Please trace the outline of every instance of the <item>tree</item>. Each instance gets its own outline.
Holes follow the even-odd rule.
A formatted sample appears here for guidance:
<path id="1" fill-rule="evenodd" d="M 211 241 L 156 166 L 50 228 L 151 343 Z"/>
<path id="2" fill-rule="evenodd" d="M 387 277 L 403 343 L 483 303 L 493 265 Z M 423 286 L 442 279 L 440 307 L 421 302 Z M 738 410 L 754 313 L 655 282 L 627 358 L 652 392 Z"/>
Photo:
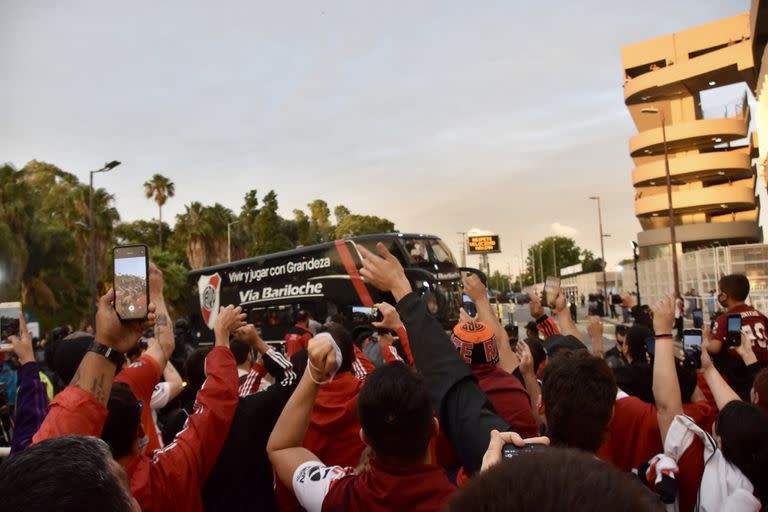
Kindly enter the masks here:
<path id="1" fill-rule="evenodd" d="M 158 224 L 162 226 L 162 208 L 169 198 L 175 196 L 175 184 L 168 178 L 160 174 L 155 173 L 150 180 L 144 183 L 145 194 L 146 198 L 153 198 L 158 205 L 159 209 L 159 220 Z M 159 229 L 159 246 L 162 251 L 163 247 L 162 229 Z"/>
<path id="2" fill-rule="evenodd" d="M 272 190 L 262 198 L 262 206 L 255 221 L 256 255 L 266 254 L 292 248 L 293 244 L 284 234 L 280 232 L 280 218 L 277 213 L 278 207 L 277 194 Z"/>
<path id="3" fill-rule="evenodd" d="M 303 246 L 310 243 L 310 224 L 309 219 L 303 211 L 299 209 L 294 209 L 293 212 L 295 219 L 294 219 L 297 229 L 297 244 Z"/>
<path id="4" fill-rule="evenodd" d="M 330 240 L 333 234 L 333 228 L 330 222 L 330 211 L 326 202 L 319 198 L 308 204 L 310 212 L 310 237 L 313 243 L 318 243 Z"/>
<path id="5" fill-rule="evenodd" d="M 334 217 L 335 215 L 337 225 L 340 225 L 343 221 L 351 213 L 347 206 L 339 205 L 334 208 Z"/>
<path id="6" fill-rule="evenodd" d="M 206 208 L 199 202 L 194 202 L 189 205 L 185 205 L 185 213 L 177 215 L 175 230 L 186 242 L 186 254 L 189 267 L 193 270 L 201 268 L 207 265 L 208 259 L 207 246 L 206 241 L 212 234 L 211 228 L 208 224 L 204 214 Z"/>
<path id="7" fill-rule="evenodd" d="M 511 285 L 510 276 L 501 274 L 497 269 L 492 274 L 488 279 L 489 288 L 497 292 L 505 292 L 511 290 Z"/>
<path id="8" fill-rule="evenodd" d="M 374 216 L 347 214 L 335 229 L 335 238 L 343 238 L 367 234 L 393 232 L 395 224 L 388 220 Z"/>
<path id="9" fill-rule="evenodd" d="M 584 249 L 581 254 L 582 260 L 582 271 L 586 273 L 595 272 L 599 272 L 603 270 L 603 262 L 602 258 L 595 258 L 593 253 L 591 251 Z"/>
<path id="10" fill-rule="evenodd" d="M 114 229 L 114 233 L 117 239 L 120 244 L 144 244 L 149 246 L 152 254 L 154 253 L 154 249 L 161 250 L 157 244 L 160 237 L 167 241 L 173 235 L 173 231 L 167 223 L 162 223 L 162 235 L 159 233 L 161 226 L 155 222 L 143 220 L 138 220 L 131 222 L 125 222 L 117 224 Z"/>
<path id="11" fill-rule="evenodd" d="M 580 263 L 581 248 L 577 247 L 575 241 L 571 238 L 559 236 L 553 236 L 544 239 L 528 248 L 528 256 L 526 261 L 526 265 L 528 278 L 527 283 L 532 275 L 534 281 L 540 281 L 542 277 L 559 275 L 559 271 L 565 267 Z M 553 267 L 556 258 L 557 270 Z"/>

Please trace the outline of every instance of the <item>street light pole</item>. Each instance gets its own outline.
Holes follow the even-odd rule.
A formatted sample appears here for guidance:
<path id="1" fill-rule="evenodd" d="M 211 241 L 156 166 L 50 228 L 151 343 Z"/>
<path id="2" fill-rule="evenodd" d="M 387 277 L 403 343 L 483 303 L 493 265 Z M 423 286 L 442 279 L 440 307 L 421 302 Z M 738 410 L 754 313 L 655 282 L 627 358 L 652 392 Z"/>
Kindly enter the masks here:
<path id="1" fill-rule="evenodd" d="M 108 172 L 121 164 L 119 161 L 113 161 L 105 164 L 103 168 L 95 171 L 90 171 L 89 190 L 89 222 L 88 226 L 89 234 L 89 280 L 91 300 L 90 317 L 91 325 L 95 333 L 96 303 L 97 298 L 96 281 L 96 263 L 95 240 L 94 205 L 94 195 L 93 178 L 96 173 Z"/>
<path id="2" fill-rule="evenodd" d="M 231 226 L 239 223 L 241 221 L 238 220 L 228 223 L 227 228 L 227 263 L 231 262 Z"/>
<path id="3" fill-rule="evenodd" d="M 606 263 L 604 251 L 604 239 L 606 235 L 604 235 L 603 230 L 601 207 L 601 200 L 599 196 L 591 196 L 590 199 L 597 201 L 598 209 L 599 230 L 601 251 L 603 282 L 603 296 L 604 300 L 603 309 L 603 313 L 605 313 L 605 307 L 608 303 L 607 290 L 607 282 Z"/>
<path id="4" fill-rule="evenodd" d="M 638 245 L 636 241 L 632 241 L 633 251 L 634 269 L 636 285 L 637 304 L 642 304 L 640 293 L 639 281 L 638 266 L 639 255 L 638 252 Z"/>
<path id="5" fill-rule="evenodd" d="M 457 234 L 461 235 L 462 244 L 461 245 L 462 249 L 461 256 L 461 267 L 466 267 L 466 232 L 457 232 Z"/>
<path id="6" fill-rule="evenodd" d="M 673 281 L 675 297 L 680 297 L 678 264 L 676 242 L 676 219 L 673 207 L 672 196 L 670 168 L 669 169 L 668 146 L 666 135 L 665 118 L 664 111 L 657 108 L 643 108 L 640 113 L 651 114 L 660 114 L 663 140 L 664 156 L 666 180 L 666 185 L 668 200 L 668 212 L 670 228 L 670 237 L 672 261 Z"/>

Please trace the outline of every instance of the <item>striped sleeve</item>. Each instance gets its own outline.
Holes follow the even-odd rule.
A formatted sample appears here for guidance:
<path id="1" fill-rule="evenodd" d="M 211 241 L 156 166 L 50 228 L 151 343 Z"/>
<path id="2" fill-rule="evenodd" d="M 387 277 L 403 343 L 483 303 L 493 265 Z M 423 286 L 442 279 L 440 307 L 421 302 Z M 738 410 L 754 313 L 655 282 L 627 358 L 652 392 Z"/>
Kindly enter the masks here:
<path id="1" fill-rule="evenodd" d="M 537 329 L 542 333 L 545 338 L 547 338 L 553 335 L 560 334 L 560 332 L 556 324 L 552 318 L 545 314 L 536 320 Z"/>

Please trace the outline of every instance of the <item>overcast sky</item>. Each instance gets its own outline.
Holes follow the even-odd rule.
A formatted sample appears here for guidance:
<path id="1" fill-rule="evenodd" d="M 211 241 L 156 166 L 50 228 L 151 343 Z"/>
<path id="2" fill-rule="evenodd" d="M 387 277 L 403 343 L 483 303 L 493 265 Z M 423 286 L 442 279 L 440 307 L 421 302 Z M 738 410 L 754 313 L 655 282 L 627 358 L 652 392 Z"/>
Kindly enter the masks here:
<path id="1" fill-rule="evenodd" d="M 277 190 L 282 216 L 320 196 L 332 207 L 343 203 L 354 212 L 385 216 L 401 230 L 441 235 L 457 253 L 460 232 L 474 227 L 499 232 L 504 253 L 491 260 L 501 271 L 519 266 L 520 241 L 527 245 L 556 232 L 574 237 L 579 244 L 599 254 L 595 204 L 588 196 L 602 196 L 609 265 L 631 255 L 630 242 L 641 228 L 634 215 L 628 140 L 636 131 L 623 101 L 620 47 L 748 10 L 749 0 L 643 0 L 642 6 L 629 0 L 471 1 L 304 2 L 224 1 L 67 1 L 3 0 L 0 4 L 0 159 L 20 167 L 33 158 L 53 163 L 87 181 L 87 171 L 115 158 L 124 162 L 114 172 L 96 177 L 96 184 L 112 192 L 123 220 L 157 217 L 156 205 L 143 197 L 142 183 L 158 171 L 176 182 L 176 196 L 168 201 L 163 217 L 170 220 L 192 201 L 219 202 L 238 212 L 247 189 Z M 743 88 L 712 95 L 714 103 L 734 103 Z"/>

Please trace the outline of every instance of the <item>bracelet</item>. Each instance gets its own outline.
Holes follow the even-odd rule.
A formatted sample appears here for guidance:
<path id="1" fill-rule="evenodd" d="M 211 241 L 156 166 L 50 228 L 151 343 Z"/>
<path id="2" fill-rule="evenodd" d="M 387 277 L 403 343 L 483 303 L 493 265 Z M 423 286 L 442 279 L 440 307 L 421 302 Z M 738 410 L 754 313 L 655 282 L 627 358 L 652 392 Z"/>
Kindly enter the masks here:
<path id="1" fill-rule="evenodd" d="M 311 379 L 314 383 L 318 385 L 322 385 L 330 383 L 333 379 L 331 378 L 325 381 L 319 381 L 315 379 L 310 368 L 313 369 L 322 374 L 322 370 L 314 366 L 309 359 L 307 359 L 307 363 L 308 365 L 306 370 L 309 374 Z"/>
<path id="2" fill-rule="evenodd" d="M 671 334 L 659 334 L 655 335 L 656 340 L 657 339 L 662 338 L 673 338 L 673 335 Z"/>
<path id="3" fill-rule="evenodd" d="M 96 341 L 92 341 L 87 350 L 89 352 L 94 352 L 102 356 L 114 364 L 118 371 L 121 369 L 125 360 L 125 356 L 111 348 Z"/>

